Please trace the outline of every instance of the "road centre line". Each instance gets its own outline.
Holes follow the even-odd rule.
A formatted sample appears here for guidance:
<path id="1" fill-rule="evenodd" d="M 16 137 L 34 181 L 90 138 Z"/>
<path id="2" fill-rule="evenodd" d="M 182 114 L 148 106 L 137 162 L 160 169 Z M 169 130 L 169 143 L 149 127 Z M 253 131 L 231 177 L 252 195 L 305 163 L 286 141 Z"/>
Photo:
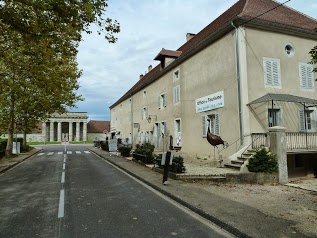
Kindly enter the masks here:
<path id="1" fill-rule="evenodd" d="M 65 172 L 62 172 L 61 183 L 64 184 L 65 182 Z"/>
<path id="2" fill-rule="evenodd" d="M 63 170 L 65 170 L 65 161 L 63 164 Z"/>
<path id="3" fill-rule="evenodd" d="M 65 199 L 64 189 L 62 189 L 61 191 L 60 189 L 60 194 L 59 205 L 58 214 L 58 218 L 63 218 L 64 216 L 64 197 Z"/>

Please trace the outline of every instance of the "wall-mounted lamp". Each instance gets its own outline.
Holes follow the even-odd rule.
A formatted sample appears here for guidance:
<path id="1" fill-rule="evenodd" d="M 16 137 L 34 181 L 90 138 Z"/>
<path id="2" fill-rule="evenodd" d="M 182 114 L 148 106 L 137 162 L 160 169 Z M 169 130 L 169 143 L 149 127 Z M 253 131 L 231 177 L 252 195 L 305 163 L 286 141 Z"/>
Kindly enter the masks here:
<path id="1" fill-rule="evenodd" d="M 149 115 L 147 118 L 148 123 L 150 123 L 153 118 L 156 122 L 157 119 L 157 116 L 155 115 Z"/>

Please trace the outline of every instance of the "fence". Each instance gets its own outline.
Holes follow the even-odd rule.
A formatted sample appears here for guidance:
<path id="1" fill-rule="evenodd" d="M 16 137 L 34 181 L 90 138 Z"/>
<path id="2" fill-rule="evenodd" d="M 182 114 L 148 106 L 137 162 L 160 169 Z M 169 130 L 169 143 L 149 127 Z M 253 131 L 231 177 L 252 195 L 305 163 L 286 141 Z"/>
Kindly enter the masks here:
<path id="1" fill-rule="evenodd" d="M 288 150 L 301 149 L 317 149 L 317 132 L 306 132 L 308 133 L 300 132 L 286 132 L 286 149 Z M 267 133 L 253 133 L 251 134 L 252 142 L 252 149 L 257 149 L 261 147 L 261 146 L 270 147 L 270 141 L 269 134 Z"/>

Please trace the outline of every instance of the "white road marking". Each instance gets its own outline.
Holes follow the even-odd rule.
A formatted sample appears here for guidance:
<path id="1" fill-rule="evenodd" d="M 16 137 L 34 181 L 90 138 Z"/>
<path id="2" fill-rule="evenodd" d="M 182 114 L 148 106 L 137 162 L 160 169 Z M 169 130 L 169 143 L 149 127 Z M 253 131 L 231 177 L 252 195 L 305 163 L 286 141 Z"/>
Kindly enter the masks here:
<path id="1" fill-rule="evenodd" d="M 76 154 L 81 154 L 81 151 L 76 151 Z"/>
<path id="2" fill-rule="evenodd" d="M 64 153 L 62 152 L 58 152 L 59 155 Z"/>
<path id="3" fill-rule="evenodd" d="M 72 151 L 67 151 L 67 154 L 72 154 Z"/>
<path id="4" fill-rule="evenodd" d="M 65 170 L 65 164 L 66 166 L 65 161 L 63 165 L 63 170 Z"/>
<path id="5" fill-rule="evenodd" d="M 88 151 L 84 151 L 84 153 L 89 154 L 91 153 Z"/>
<path id="6" fill-rule="evenodd" d="M 66 163 L 66 158 L 64 156 L 64 161 L 62 162 Z"/>
<path id="7" fill-rule="evenodd" d="M 65 198 L 64 194 L 64 190 L 63 188 L 60 192 L 59 206 L 58 213 L 58 218 L 63 218 L 64 216 L 64 196 Z"/>
<path id="8" fill-rule="evenodd" d="M 38 156 L 44 155 L 44 153 L 39 153 Z"/>
<path id="9" fill-rule="evenodd" d="M 65 172 L 62 172 L 61 182 L 62 184 L 65 183 Z"/>
<path id="10" fill-rule="evenodd" d="M 55 152 L 51 152 L 47 153 L 47 155 L 53 155 L 54 153 Z"/>

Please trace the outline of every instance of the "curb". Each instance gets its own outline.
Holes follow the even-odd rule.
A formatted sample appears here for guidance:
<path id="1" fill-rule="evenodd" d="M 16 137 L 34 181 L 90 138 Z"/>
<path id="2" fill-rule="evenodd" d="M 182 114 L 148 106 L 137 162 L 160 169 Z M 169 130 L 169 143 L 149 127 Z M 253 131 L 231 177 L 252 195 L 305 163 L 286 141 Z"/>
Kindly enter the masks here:
<path id="1" fill-rule="evenodd" d="M 38 153 L 42 151 L 43 150 L 41 147 L 41 149 L 33 153 L 28 155 L 24 158 L 23 159 L 12 164 L 6 167 L 1 170 L 0 169 L 0 174 L 2 174 L 16 166 L 24 161 L 29 158 Z"/>
<path id="2" fill-rule="evenodd" d="M 92 150 L 88 148 L 85 149 L 87 149 L 96 155 L 97 155 L 106 160 L 110 163 L 124 171 L 130 175 L 136 178 L 149 186 L 154 189 L 167 196 L 173 200 L 199 215 L 215 224 L 222 229 L 223 229 L 235 236 L 239 238 L 251 238 L 251 237 L 232 226 L 207 213 L 200 209 L 182 200 L 174 195 L 155 185 L 151 183 L 139 176 L 126 169 L 105 157 L 104 156 L 104 155 L 99 154 Z"/>

